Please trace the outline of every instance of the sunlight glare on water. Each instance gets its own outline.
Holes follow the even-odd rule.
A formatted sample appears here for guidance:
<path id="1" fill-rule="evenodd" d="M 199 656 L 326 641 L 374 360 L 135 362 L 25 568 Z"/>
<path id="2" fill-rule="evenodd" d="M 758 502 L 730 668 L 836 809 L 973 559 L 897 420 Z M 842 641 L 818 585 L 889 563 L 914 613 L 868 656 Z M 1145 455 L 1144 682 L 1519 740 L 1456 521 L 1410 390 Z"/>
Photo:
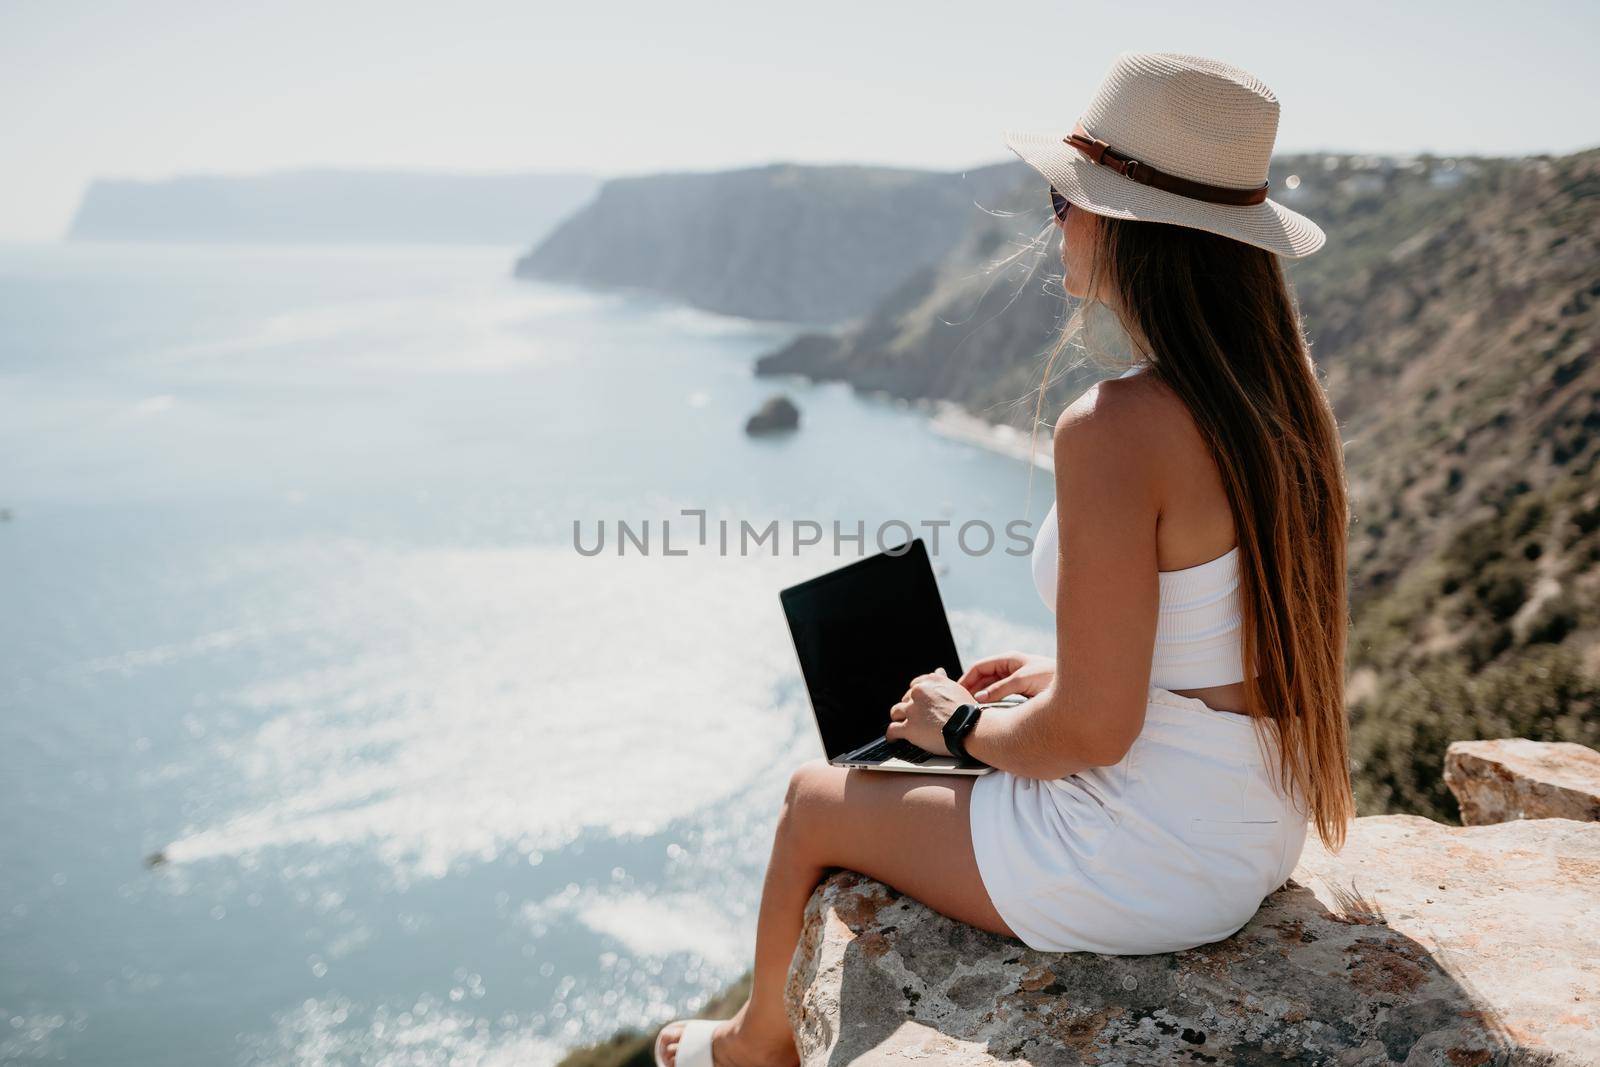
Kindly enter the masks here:
<path id="1" fill-rule="evenodd" d="M 793 560 L 731 559 L 576 558 L 572 551 L 550 548 L 396 551 L 364 545 L 340 545 L 328 551 L 295 551 L 271 567 L 280 574 L 301 571 L 292 582 L 306 600 L 286 604 L 281 626 L 307 647 L 350 647 L 314 668 L 256 679 L 223 698 L 269 716 L 239 752 L 233 743 L 203 758 L 235 758 L 242 785 L 258 798 L 243 814 L 182 836 L 165 851 L 169 861 L 186 862 L 297 844 L 371 849 L 393 867 L 397 878 L 443 877 L 458 860 L 495 861 L 506 848 L 526 853 L 557 849 L 587 830 L 611 836 L 648 835 L 744 788 L 794 743 L 800 707 L 772 708 L 773 684 L 789 670 L 793 653 L 773 615 L 777 589 L 805 573 Z M 690 766 L 722 768 L 715 774 L 684 774 Z"/>

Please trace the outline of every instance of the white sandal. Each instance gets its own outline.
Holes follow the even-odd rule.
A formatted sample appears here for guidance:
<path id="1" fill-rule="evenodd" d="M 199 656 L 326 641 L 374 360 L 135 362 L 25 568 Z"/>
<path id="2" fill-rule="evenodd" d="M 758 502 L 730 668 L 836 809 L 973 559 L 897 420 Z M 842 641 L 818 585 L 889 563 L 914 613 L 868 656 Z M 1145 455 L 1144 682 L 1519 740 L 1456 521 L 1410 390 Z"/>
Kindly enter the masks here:
<path id="1" fill-rule="evenodd" d="M 726 1020 L 694 1019 L 682 1019 L 667 1023 L 658 1031 L 653 1050 L 656 1067 L 668 1067 L 663 1055 L 662 1034 L 666 1028 L 681 1022 L 684 1026 L 680 1035 L 675 1060 L 676 1067 L 714 1067 L 712 1056 L 712 1039 L 715 1028 Z"/>

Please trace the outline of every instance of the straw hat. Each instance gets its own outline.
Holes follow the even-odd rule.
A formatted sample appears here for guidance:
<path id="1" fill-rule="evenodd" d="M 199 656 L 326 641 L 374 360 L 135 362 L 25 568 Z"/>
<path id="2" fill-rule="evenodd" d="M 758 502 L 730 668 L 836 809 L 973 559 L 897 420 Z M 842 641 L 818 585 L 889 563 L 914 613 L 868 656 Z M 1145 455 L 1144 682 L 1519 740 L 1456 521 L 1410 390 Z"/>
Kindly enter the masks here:
<path id="1" fill-rule="evenodd" d="M 1267 198 L 1268 169 L 1278 123 L 1279 102 L 1270 89 L 1247 71 L 1215 60 L 1181 54 L 1128 52 L 1119 55 L 1072 133 L 1006 132 L 1006 145 L 1040 173 L 1073 205 L 1107 217 L 1174 224 L 1210 231 L 1289 257 L 1306 256 L 1322 246 L 1326 235 L 1313 221 Z"/>

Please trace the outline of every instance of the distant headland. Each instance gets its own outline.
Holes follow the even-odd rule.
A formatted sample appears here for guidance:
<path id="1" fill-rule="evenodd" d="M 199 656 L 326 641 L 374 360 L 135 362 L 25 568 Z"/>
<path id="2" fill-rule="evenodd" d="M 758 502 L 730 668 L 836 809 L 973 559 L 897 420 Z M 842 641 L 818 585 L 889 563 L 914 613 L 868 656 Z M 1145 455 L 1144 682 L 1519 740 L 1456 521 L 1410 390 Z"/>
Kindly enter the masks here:
<path id="1" fill-rule="evenodd" d="M 74 241 L 347 244 L 523 244 L 540 240 L 551 227 L 592 198 L 600 180 L 587 174 L 471 174 L 320 169 L 249 175 L 192 175 L 157 180 L 97 179 L 88 187 L 65 236 Z"/>

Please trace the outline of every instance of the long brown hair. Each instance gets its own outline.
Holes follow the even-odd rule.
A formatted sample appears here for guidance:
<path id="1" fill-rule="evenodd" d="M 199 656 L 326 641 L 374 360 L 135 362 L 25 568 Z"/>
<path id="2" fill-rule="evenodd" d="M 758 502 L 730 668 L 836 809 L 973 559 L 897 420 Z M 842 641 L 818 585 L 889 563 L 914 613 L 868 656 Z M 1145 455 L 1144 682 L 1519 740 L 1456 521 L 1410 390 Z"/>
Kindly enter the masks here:
<path id="1" fill-rule="evenodd" d="M 1116 294 L 1112 306 L 1140 357 L 1186 404 L 1212 453 L 1231 506 L 1239 551 L 1243 662 L 1257 667 L 1244 681 L 1246 712 L 1277 737 L 1279 784 L 1296 788 L 1323 842 L 1340 848 L 1355 807 L 1350 784 L 1344 690 L 1348 618 L 1346 564 L 1348 513 L 1341 444 L 1333 411 L 1315 371 L 1288 282 L 1277 256 L 1254 246 L 1193 228 L 1099 217 L 1089 292 Z M 1081 307 L 1062 339 L 1081 326 Z"/>

